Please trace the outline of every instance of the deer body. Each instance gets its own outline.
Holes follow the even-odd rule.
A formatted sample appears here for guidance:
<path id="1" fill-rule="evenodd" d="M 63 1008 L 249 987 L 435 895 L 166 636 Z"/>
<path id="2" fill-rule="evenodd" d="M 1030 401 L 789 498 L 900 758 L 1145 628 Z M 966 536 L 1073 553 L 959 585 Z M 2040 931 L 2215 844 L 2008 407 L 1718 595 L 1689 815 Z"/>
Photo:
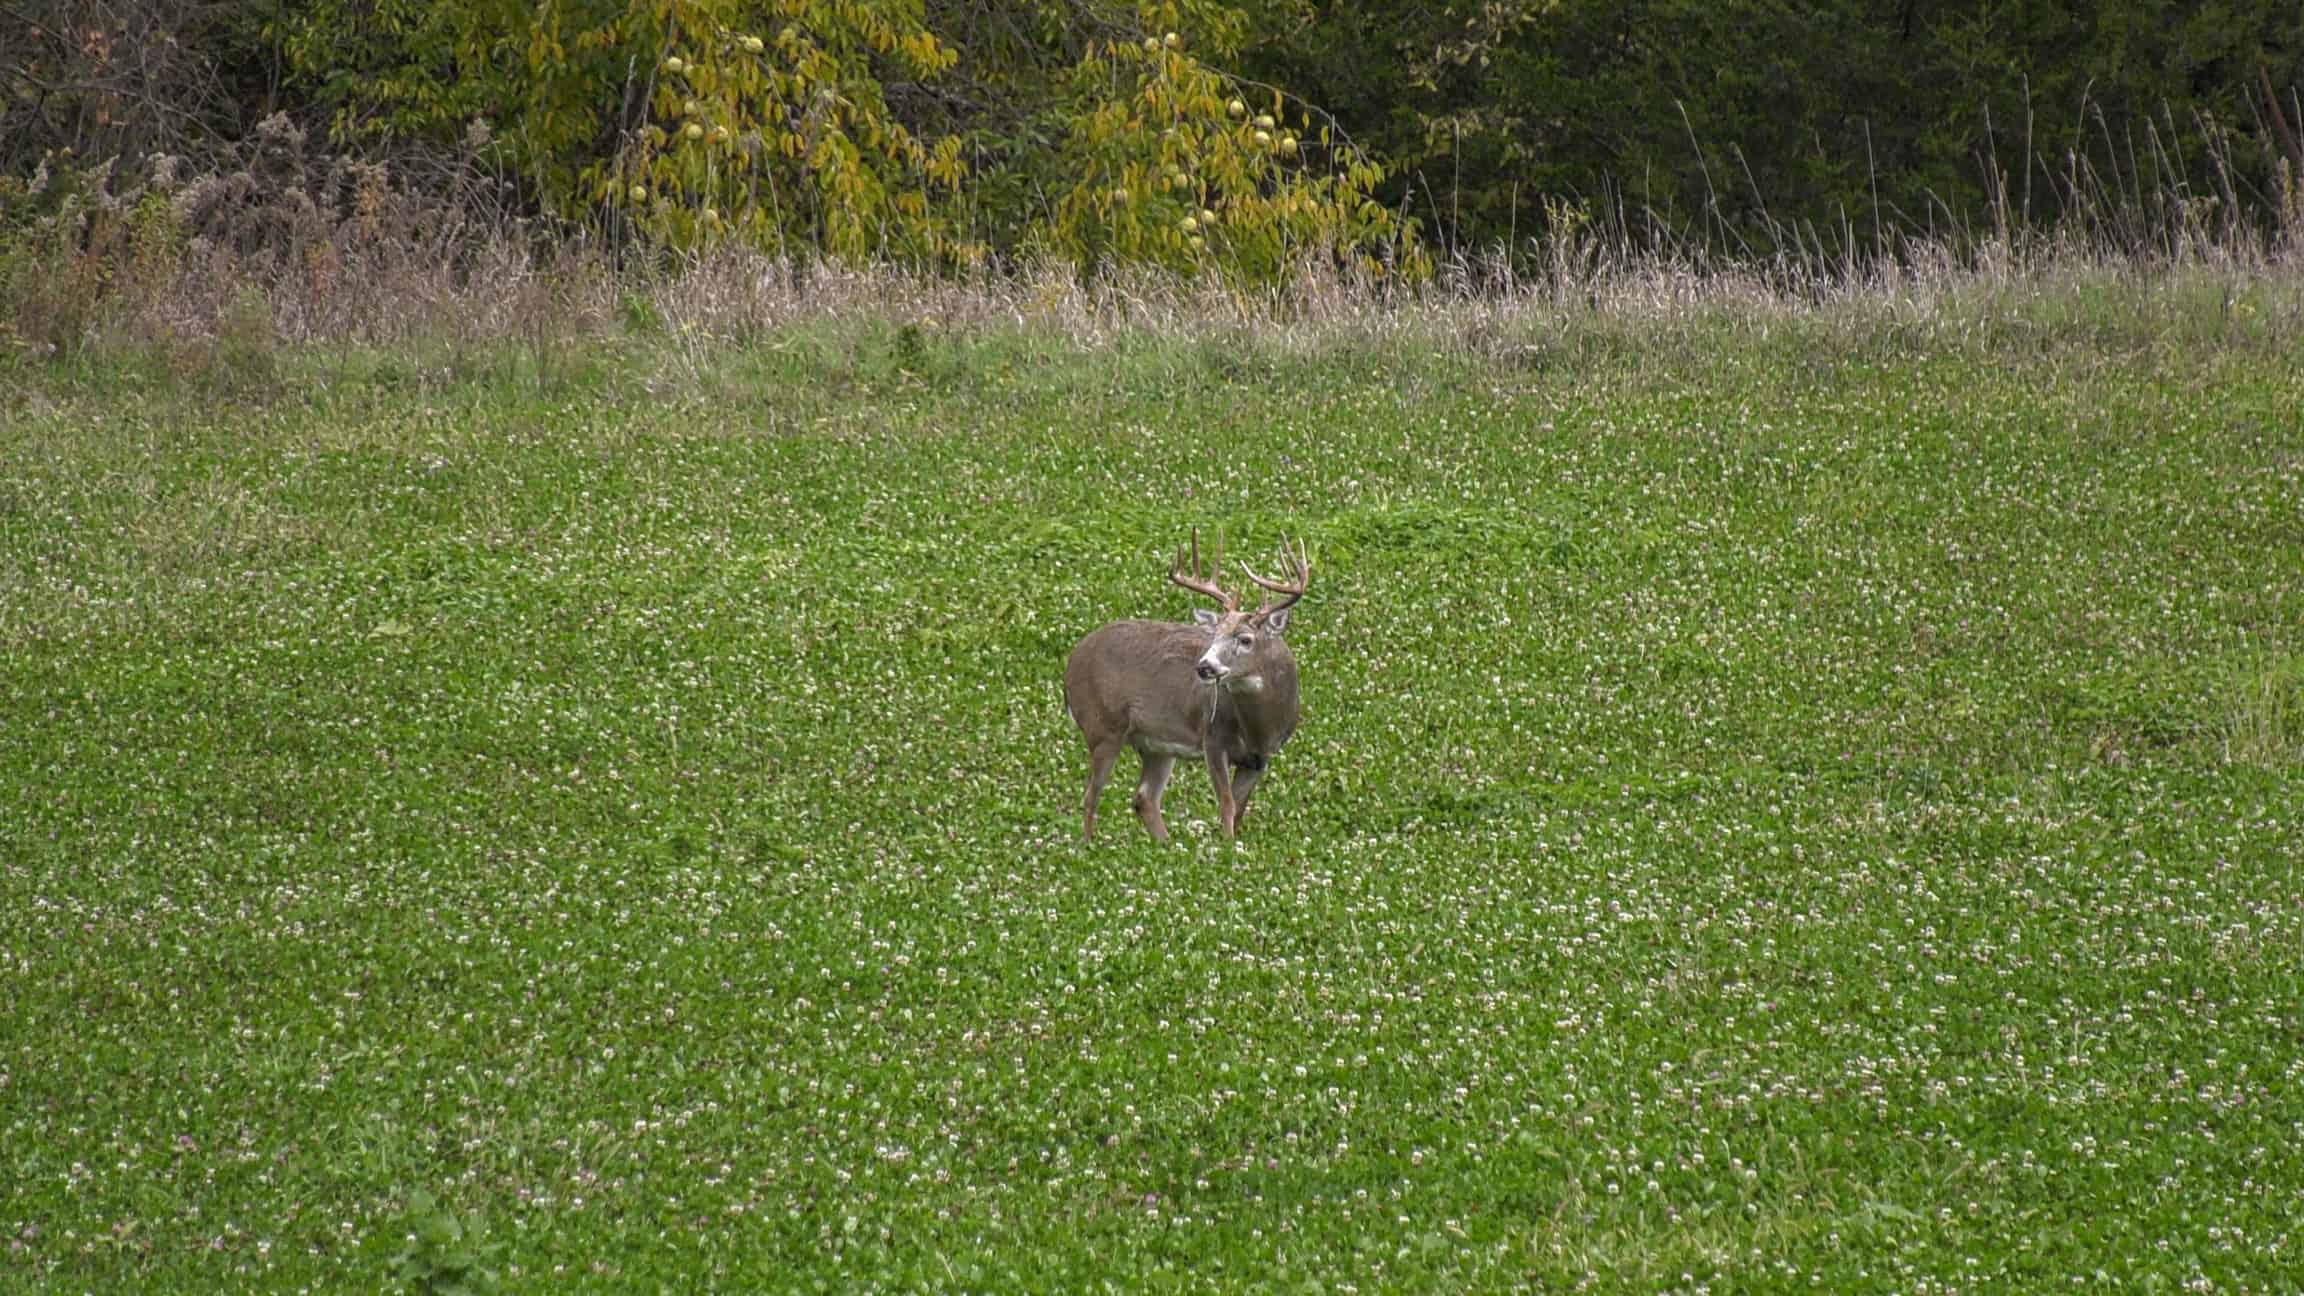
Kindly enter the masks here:
<path id="1" fill-rule="evenodd" d="M 1194 624 L 1141 620 L 1117 620 L 1089 634 L 1074 648 L 1063 679 L 1066 706 L 1089 747 L 1090 770 L 1083 808 L 1083 836 L 1093 837 L 1099 795 L 1122 748 L 1137 751 L 1143 768 L 1133 807 L 1154 840 L 1169 840 L 1160 809 L 1165 786 L 1177 758 L 1204 759 L 1218 800 L 1220 825 L 1227 836 L 1237 836 L 1250 798 L 1271 759 L 1295 731 L 1300 713 L 1296 662 L 1280 634 L 1308 579 L 1308 561 L 1293 554 L 1294 585 L 1248 575 L 1264 588 L 1288 595 L 1287 602 L 1245 611 L 1214 583 L 1222 554 L 1208 578 L 1199 577 L 1196 536 L 1191 579 L 1182 574 L 1180 553 L 1170 578 L 1222 602 L 1222 612 L 1196 611 Z"/>

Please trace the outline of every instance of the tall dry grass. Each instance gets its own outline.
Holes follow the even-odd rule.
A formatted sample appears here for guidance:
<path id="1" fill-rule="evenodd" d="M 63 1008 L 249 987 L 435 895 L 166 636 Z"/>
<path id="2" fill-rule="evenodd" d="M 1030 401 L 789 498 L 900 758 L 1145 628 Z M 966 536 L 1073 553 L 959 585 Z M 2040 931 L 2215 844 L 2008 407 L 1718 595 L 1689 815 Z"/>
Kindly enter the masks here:
<path id="1" fill-rule="evenodd" d="M 179 376 L 261 394 L 277 385 L 276 354 L 287 349 L 419 346 L 454 354 L 512 350 L 544 374 L 592 340 L 638 343 L 673 376 L 702 376 L 725 350 L 793 329 L 924 328 L 955 334 L 1007 333 L 1071 349 L 1216 339 L 1284 356 L 1344 349 L 1455 354 L 1539 368 L 1581 355 L 1660 360 L 1749 339 L 1834 350 L 1951 349 L 1980 353 L 2060 344 L 2130 353 L 2164 347 L 2294 349 L 2304 334 L 2304 192 L 2287 176 L 2258 220 L 2238 219 L 2236 203 L 2107 182 L 2076 167 L 2059 193 L 2055 226 L 2025 226 L 2008 209 L 1987 229 L 1849 228 L 1830 240 L 1786 229 L 1769 255 L 1641 224 L 1621 211 L 1594 213 L 1556 204 L 1545 239 L 1446 259 L 1431 280 L 1413 284 L 1309 261 L 1277 283 L 1250 287 L 1118 267 L 1091 276 L 1048 260 L 963 277 L 785 259 L 731 246 L 673 260 L 521 219 L 502 182 L 471 159 L 414 178 L 383 164 L 321 159 L 286 119 L 273 119 L 229 170 L 194 176 L 162 157 L 127 178 L 111 168 L 46 168 L 0 202 L 0 375 L 15 385 L 38 383 L 57 361 L 145 360 Z"/>

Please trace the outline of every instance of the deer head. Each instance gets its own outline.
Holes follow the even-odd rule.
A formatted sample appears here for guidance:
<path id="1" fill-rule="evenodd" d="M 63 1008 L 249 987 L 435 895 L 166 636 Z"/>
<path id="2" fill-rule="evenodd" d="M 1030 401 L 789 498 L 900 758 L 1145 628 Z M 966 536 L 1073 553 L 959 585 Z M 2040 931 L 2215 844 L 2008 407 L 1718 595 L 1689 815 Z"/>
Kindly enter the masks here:
<path id="1" fill-rule="evenodd" d="M 1283 573 L 1294 580 L 1262 578 L 1242 562 L 1241 571 L 1265 592 L 1258 608 L 1242 612 L 1237 595 L 1223 589 L 1219 583 L 1224 541 L 1220 530 L 1212 562 L 1203 575 L 1195 527 L 1190 541 L 1190 569 L 1184 568 L 1185 552 L 1181 547 L 1169 566 L 1171 582 L 1217 601 L 1220 610 L 1194 609 L 1195 623 L 1211 631 L 1208 647 L 1195 664 L 1195 674 L 1202 682 L 1223 685 L 1255 678 L 1253 667 L 1260 651 L 1271 647 L 1286 627 L 1292 606 L 1305 594 L 1309 577 L 1308 553 L 1299 545 L 1294 552 L 1282 546 Z M 1271 600 L 1274 593 L 1286 596 L 1277 605 Z"/>

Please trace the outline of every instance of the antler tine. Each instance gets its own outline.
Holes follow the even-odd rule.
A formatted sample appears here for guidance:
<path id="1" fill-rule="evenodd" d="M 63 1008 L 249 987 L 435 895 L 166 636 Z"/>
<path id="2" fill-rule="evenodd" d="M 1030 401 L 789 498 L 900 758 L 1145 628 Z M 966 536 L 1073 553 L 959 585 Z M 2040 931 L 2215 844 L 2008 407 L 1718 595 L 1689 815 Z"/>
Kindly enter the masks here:
<path id="1" fill-rule="evenodd" d="M 1308 549 L 1300 538 L 1293 550 L 1284 538 L 1281 545 L 1283 580 L 1273 580 L 1262 577 L 1243 563 L 1241 568 L 1251 581 L 1268 591 L 1263 600 L 1263 611 L 1270 612 L 1288 608 L 1301 599 L 1308 588 L 1310 573 Z M 1286 595 L 1285 601 L 1273 605 L 1271 593 Z"/>
<path id="2" fill-rule="evenodd" d="M 1191 567 L 1189 576 L 1183 569 L 1185 550 L 1181 546 L 1171 562 L 1170 580 L 1181 587 L 1216 600 L 1226 613 L 1237 611 L 1238 596 L 1222 589 L 1219 583 L 1222 558 L 1222 530 L 1219 530 L 1214 562 L 1204 576 L 1202 572 L 1196 526 L 1192 529 L 1190 545 Z"/>

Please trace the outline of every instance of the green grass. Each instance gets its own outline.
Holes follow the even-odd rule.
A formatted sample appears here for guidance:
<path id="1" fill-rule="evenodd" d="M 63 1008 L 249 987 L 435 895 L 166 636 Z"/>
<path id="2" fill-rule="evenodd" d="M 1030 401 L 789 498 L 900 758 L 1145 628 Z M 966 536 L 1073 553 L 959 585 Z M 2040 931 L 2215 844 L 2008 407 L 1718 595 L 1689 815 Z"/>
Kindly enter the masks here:
<path id="1" fill-rule="evenodd" d="M 362 1290 L 484 1256 L 505 1289 L 1450 1290 L 2286 1289 L 2304 1260 L 2304 368 L 2292 343 L 2103 352 L 2090 335 L 2020 353 L 1691 328 L 1646 372 L 1636 333 L 1452 358 L 1363 343 L 1128 335 L 1081 350 L 1020 330 L 816 325 L 721 349 L 639 340 L 634 354 L 266 352 L 262 386 L 213 390 L 133 366 L 19 379 L 0 437 L 0 1287 Z M 1161 566 L 1187 527 L 1224 524 L 1240 553 L 1306 536 L 1317 575 L 1293 629 L 1307 711 L 1237 848 L 1217 840 L 1205 777 L 1178 771 L 1167 850 L 1142 839 L 1116 776 L 1102 841 L 1075 842 L 1084 756 L 1057 700 L 1064 653 L 1104 619 L 1185 613 Z"/>

